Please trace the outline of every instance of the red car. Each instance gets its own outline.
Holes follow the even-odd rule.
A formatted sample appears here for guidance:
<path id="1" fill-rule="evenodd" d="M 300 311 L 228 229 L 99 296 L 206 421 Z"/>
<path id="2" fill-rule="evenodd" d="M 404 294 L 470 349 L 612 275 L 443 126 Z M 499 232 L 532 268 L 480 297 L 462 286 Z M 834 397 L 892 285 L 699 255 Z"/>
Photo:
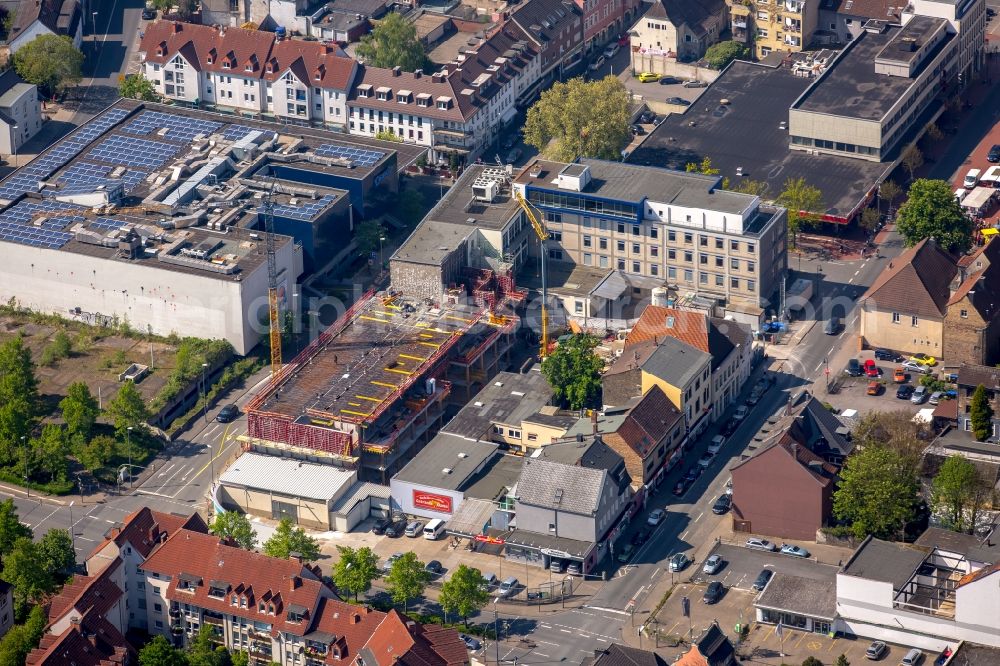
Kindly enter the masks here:
<path id="1" fill-rule="evenodd" d="M 630 37 L 629 33 L 622 33 L 619 37 L 617 41 L 618 45 L 623 47 L 629 45 Z"/>
<path id="2" fill-rule="evenodd" d="M 874 378 L 878 378 L 880 375 L 880 370 L 876 365 L 874 359 L 867 359 L 864 363 L 864 370 L 867 377 Z"/>

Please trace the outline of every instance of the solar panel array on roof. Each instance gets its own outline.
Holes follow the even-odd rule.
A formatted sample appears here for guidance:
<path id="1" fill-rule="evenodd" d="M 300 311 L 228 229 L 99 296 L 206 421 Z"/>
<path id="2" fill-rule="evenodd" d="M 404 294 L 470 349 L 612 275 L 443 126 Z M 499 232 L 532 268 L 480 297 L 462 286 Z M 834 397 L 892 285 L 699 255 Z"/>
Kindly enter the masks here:
<path id="1" fill-rule="evenodd" d="M 317 217 L 325 208 L 335 201 L 335 197 L 330 195 L 326 195 L 316 200 L 309 200 L 305 203 L 301 205 L 277 204 L 273 206 L 273 216 L 280 217 L 301 221 L 311 221 Z M 264 215 L 264 207 L 258 207 L 258 213 Z"/>
<path id="2" fill-rule="evenodd" d="M 119 178 L 108 178 L 113 167 L 87 162 L 79 162 L 70 166 L 59 176 L 58 181 L 64 185 L 59 190 L 52 189 L 44 191 L 45 196 L 57 196 L 62 194 L 86 192 L 89 186 L 91 192 L 99 186 L 103 185 L 105 189 L 113 191 L 117 186 L 121 185 L 125 194 L 129 193 L 147 176 L 149 172 L 138 170 L 128 170 Z"/>
<path id="3" fill-rule="evenodd" d="M 225 138 L 233 141 L 237 141 L 244 138 L 252 132 L 259 130 L 251 127 L 239 125 L 228 125 L 222 133 Z"/>
<path id="4" fill-rule="evenodd" d="M 71 234 L 62 230 L 68 225 L 85 219 L 81 216 L 71 215 L 50 218 L 38 226 L 31 222 L 37 215 L 59 211 L 83 211 L 79 206 L 49 200 L 33 201 L 22 201 L 0 213 L 0 239 L 32 246 L 56 249 L 61 247 L 72 238 Z"/>
<path id="5" fill-rule="evenodd" d="M 386 155 L 383 152 L 338 144 L 321 144 L 315 151 L 315 155 L 326 157 L 339 157 L 351 160 L 355 165 L 363 167 L 369 167 L 373 166 Z"/>
<path id="6" fill-rule="evenodd" d="M 0 221 L 0 240 L 15 242 L 30 246 L 53 249 L 59 249 L 70 240 L 72 235 L 68 233 L 14 223 Z"/>
<path id="7" fill-rule="evenodd" d="M 88 228 L 104 230 L 114 230 L 119 229 L 130 223 L 122 219 L 108 218 L 101 217 L 89 221 Z"/>
<path id="8" fill-rule="evenodd" d="M 164 128 L 168 130 L 161 138 L 170 141 L 182 143 L 189 143 L 198 135 L 207 136 L 215 132 L 223 125 L 219 122 L 209 121 L 154 111 L 144 111 L 134 120 L 124 127 L 121 131 L 141 136 L 145 136 L 154 131 L 158 131 Z"/>
<path id="9" fill-rule="evenodd" d="M 149 169 L 155 169 L 161 166 L 169 159 L 181 151 L 183 146 L 144 139 L 133 138 L 117 135 L 113 135 L 101 142 L 88 153 L 88 158 L 114 164 L 118 164 Z"/>

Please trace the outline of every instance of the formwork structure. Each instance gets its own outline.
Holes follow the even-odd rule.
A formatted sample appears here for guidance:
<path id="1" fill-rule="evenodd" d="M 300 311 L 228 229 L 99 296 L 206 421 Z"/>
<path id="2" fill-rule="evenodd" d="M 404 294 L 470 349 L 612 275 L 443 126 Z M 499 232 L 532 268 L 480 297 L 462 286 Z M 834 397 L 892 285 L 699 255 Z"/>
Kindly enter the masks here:
<path id="1" fill-rule="evenodd" d="M 480 308 L 460 303 L 440 304 L 410 301 L 398 294 L 369 292 L 294 360 L 247 406 L 248 424 L 247 444 L 254 449 L 318 460 L 344 467 L 359 467 L 362 479 L 384 483 L 406 460 L 438 431 L 452 387 L 450 364 L 465 369 L 485 363 L 482 357 L 489 354 L 488 367 L 496 366 L 509 349 L 514 327 L 513 318 L 504 318 L 502 325 L 491 325 L 489 315 Z"/>

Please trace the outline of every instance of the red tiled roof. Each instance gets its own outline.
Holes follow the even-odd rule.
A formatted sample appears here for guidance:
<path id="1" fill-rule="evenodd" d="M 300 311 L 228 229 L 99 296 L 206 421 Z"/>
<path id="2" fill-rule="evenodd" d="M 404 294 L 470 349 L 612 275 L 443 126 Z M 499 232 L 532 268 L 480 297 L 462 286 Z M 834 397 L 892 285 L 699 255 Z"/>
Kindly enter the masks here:
<path id="1" fill-rule="evenodd" d="M 102 616 L 112 607 L 122 595 L 123 591 L 111 580 L 112 575 L 123 563 L 120 558 L 115 558 L 109 566 L 96 576 L 76 576 L 71 584 L 65 586 L 50 602 L 48 618 L 50 624 L 57 622 L 71 609 L 75 609 L 81 614 L 93 611 Z"/>
<path id="2" fill-rule="evenodd" d="M 1000 572 L 1000 562 L 984 567 L 983 567 L 960 578 L 957 584 L 957 588 L 968 584 L 997 572 Z"/>
<path id="3" fill-rule="evenodd" d="M 392 609 L 380 624 L 363 648 L 366 655 L 375 661 L 378 666 L 392 666 L 396 664 L 408 666 L 457 666 L 468 663 L 468 650 L 456 631 L 436 625 L 422 626 Z"/>
<path id="4" fill-rule="evenodd" d="M 129 543 L 145 559 L 153 549 L 162 539 L 164 534 L 168 536 L 182 528 L 207 534 L 207 526 L 199 514 L 193 513 L 188 517 L 153 511 L 146 506 L 126 516 L 121 527 L 113 527 L 104 542 L 92 550 L 91 556 L 103 549 L 112 541 L 120 548 Z"/>
<path id="5" fill-rule="evenodd" d="M 638 455 L 645 460 L 663 436 L 670 432 L 682 415 L 659 387 L 654 385 L 630 411 L 615 433 Z"/>
<path id="6" fill-rule="evenodd" d="M 173 577 L 166 593 L 168 599 L 182 603 L 191 603 L 210 610 L 271 622 L 275 631 L 284 631 L 299 635 L 307 633 L 313 621 L 320 597 L 333 595 L 308 567 L 294 560 L 284 560 L 223 544 L 217 537 L 181 529 L 153 552 L 143 565 L 144 570 Z M 200 580 L 191 592 L 178 590 L 178 574 L 187 574 Z M 287 612 L 291 605 L 301 606 L 307 610 L 306 618 L 299 622 L 287 621 Z M 224 599 L 207 595 L 212 581 L 226 583 L 227 592 Z M 248 597 L 247 608 L 234 607 L 230 602 L 230 595 L 243 593 Z M 258 602 L 274 600 L 274 615 L 258 612 Z"/>
<path id="7" fill-rule="evenodd" d="M 944 315 L 950 292 L 949 285 L 958 270 L 954 259 L 931 240 L 925 239 L 892 260 L 860 299 L 861 304 L 871 300 L 877 310 L 883 312 L 894 311 L 926 318 L 939 318 Z"/>
<path id="8" fill-rule="evenodd" d="M 128 663 L 132 649 L 125 637 L 99 613 L 92 611 L 83 615 L 79 623 L 73 623 L 60 635 L 47 634 L 43 636 L 39 646 L 30 652 L 25 662 L 27 666 L 65 666 L 69 664 L 76 666 L 114 666 Z"/>
<path id="9" fill-rule="evenodd" d="M 704 352 L 709 353 L 708 324 L 707 317 L 703 313 L 659 306 L 648 305 L 643 311 L 640 317 L 626 338 L 625 349 L 639 342 L 670 336 L 678 339 Z M 667 318 L 673 318 L 670 323 Z"/>
<path id="10" fill-rule="evenodd" d="M 275 81 L 289 69 L 306 85 L 317 87 L 345 90 L 350 87 L 357 63 L 351 58 L 339 55 L 337 49 L 317 42 L 308 42 L 300 40 L 285 40 L 274 45 L 271 51 L 271 72 L 268 71 L 267 64 L 262 61 L 263 78 L 268 81 Z"/>
<path id="11" fill-rule="evenodd" d="M 366 607 L 351 605 L 332 598 L 322 598 L 319 603 L 311 631 L 317 631 L 336 636 L 340 651 L 339 658 L 335 657 L 332 651 L 327 654 L 327 662 L 332 664 L 353 662 L 355 657 L 385 617 L 385 613 Z"/>

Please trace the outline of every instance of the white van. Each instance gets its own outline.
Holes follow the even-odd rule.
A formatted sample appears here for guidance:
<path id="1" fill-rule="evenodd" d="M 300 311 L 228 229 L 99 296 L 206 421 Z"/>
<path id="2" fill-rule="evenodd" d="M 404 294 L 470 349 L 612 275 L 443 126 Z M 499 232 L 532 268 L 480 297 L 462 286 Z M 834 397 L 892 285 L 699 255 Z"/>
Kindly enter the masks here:
<path id="1" fill-rule="evenodd" d="M 430 540 L 436 540 L 444 533 L 446 525 L 445 521 L 441 519 L 434 519 L 426 523 L 428 524 L 424 527 L 423 534 L 424 538 Z"/>
<path id="2" fill-rule="evenodd" d="M 963 188 L 959 188 L 955 190 L 954 195 L 955 199 L 960 205 L 964 199 L 969 191 Z"/>
<path id="3" fill-rule="evenodd" d="M 982 172 L 978 169 L 970 169 L 966 175 L 962 186 L 967 189 L 975 188 L 978 183 Z"/>

